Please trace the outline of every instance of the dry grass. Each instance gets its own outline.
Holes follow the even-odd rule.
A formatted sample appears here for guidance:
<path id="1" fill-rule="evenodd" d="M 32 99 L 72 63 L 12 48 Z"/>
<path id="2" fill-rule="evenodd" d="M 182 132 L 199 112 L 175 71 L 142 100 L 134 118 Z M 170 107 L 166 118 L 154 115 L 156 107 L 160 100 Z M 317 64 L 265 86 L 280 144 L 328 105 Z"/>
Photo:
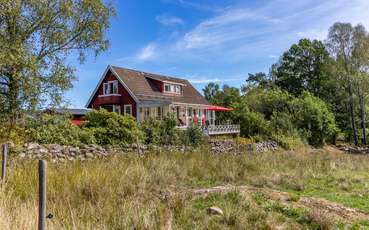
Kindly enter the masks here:
<path id="1" fill-rule="evenodd" d="M 49 163 L 47 178 L 48 205 L 47 211 L 54 214 L 53 220 L 47 220 L 48 229 L 158 229 L 168 226 L 168 219 L 172 218 L 172 229 L 238 229 L 242 228 L 271 229 L 322 229 L 337 223 L 327 223 L 319 214 L 297 210 L 286 212 L 275 204 L 261 203 L 253 198 L 241 196 L 237 193 L 211 196 L 207 198 L 197 198 L 187 192 L 190 188 L 200 188 L 221 185 L 249 185 L 287 191 L 295 196 L 303 195 L 321 197 L 369 212 L 367 201 L 369 197 L 369 157 L 348 155 L 326 149 L 319 150 L 303 149 L 292 152 L 283 151 L 258 155 L 252 154 L 244 154 L 239 156 L 227 155 L 212 155 L 205 149 L 192 153 L 151 153 L 140 157 L 134 154 L 122 154 L 102 160 L 56 164 Z M 37 162 L 33 162 L 11 158 L 9 169 L 9 178 L 0 195 L 0 229 L 35 229 L 37 218 Z M 225 217 L 213 217 L 206 214 L 206 208 L 211 204 L 220 205 L 225 211 Z M 304 222 L 297 218 L 309 220 Z"/>

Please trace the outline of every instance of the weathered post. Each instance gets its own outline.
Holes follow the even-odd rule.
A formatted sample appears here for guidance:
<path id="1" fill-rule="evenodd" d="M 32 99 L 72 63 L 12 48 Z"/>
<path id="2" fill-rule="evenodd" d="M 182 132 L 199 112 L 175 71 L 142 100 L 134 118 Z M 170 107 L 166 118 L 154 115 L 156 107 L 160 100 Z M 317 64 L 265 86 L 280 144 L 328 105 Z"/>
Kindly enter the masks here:
<path id="1" fill-rule="evenodd" d="M 2 172 L 1 176 L 2 182 L 4 182 L 6 178 L 6 167 L 7 161 L 8 149 L 8 145 L 6 144 L 3 145 L 2 158 Z"/>
<path id="2" fill-rule="evenodd" d="M 45 230 L 46 207 L 46 161 L 42 160 L 39 160 L 38 170 L 39 176 L 39 213 L 38 226 L 38 230 Z"/>
<path id="3" fill-rule="evenodd" d="M 137 146 L 137 151 L 138 155 L 141 155 L 141 152 L 139 140 L 138 135 L 136 138 L 136 146 L 137 144 L 136 148 Z"/>

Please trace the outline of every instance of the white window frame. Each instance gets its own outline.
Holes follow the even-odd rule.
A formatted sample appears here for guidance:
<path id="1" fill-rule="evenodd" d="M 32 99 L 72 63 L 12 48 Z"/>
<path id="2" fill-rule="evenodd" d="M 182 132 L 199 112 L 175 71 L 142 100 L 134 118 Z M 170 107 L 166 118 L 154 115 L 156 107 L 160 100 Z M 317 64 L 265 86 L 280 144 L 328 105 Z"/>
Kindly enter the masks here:
<path id="1" fill-rule="evenodd" d="M 119 105 L 113 105 L 113 112 L 115 112 L 119 114 L 121 114 L 121 106 Z"/>
<path id="2" fill-rule="evenodd" d="M 171 91 L 171 85 L 167 83 L 164 83 L 164 92 L 170 93 Z M 169 88 L 169 92 L 166 88 L 167 85 Z"/>
<path id="3" fill-rule="evenodd" d="M 166 93 L 177 94 L 181 94 L 182 92 L 182 86 L 178 84 L 176 84 L 164 83 L 164 92 Z M 169 87 L 169 91 L 165 88 L 168 86 Z"/>
<path id="4" fill-rule="evenodd" d="M 103 95 L 119 95 L 118 81 L 116 80 L 112 81 L 110 81 L 103 83 Z M 116 92 L 114 92 L 114 89 L 116 89 Z"/>
<path id="5" fill-rule="evenodd" d="M 133 104 L 125 104 L 124 107 L 124 115 L 127 115 L 126 110 L 126 108 L 130 108 L 130 112 L 129 115 L 133 116 L 132 105 Z"/>

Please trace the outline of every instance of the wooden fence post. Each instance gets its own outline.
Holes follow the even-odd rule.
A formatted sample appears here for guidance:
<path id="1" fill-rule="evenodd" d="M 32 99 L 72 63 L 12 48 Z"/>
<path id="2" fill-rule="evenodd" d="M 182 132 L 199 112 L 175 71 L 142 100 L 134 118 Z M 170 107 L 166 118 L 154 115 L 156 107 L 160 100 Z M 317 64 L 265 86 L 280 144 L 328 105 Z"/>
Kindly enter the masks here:
<path id="1" fill-rule="evenodd" d="M 6 178 L 6 167 L 7 161 L 8 149 L 8 145 L 6 144 L 3 145 L 2 154 L 2 172 L 1 176 L 2 182 L 4 182 Z"/>
<path id="2" fill-rule="evenodd" d="M 139 139 L 137 135 L 136 140 L 136 146 L 137 144 L 136 148 L 137 146 L 137 151 L 138 155 L 141 155 L 142 152 L 141 152 Z"/>
<path id="3" fill-rule="evenodd" d="M 39 178 L 39 213 L 38 226 L 38 230 L 45 230 L 46 207 L 46 161 L 43 160 L 39 160 L 38 168 Z"/>

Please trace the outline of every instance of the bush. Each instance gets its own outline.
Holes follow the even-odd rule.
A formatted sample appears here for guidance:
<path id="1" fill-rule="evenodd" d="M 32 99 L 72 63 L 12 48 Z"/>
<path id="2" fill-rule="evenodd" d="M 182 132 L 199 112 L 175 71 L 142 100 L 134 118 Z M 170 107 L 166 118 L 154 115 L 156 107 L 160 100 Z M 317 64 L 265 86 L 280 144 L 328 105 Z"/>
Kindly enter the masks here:
<path id="1" fill-rule="evenodd" d="M 122 116 L 116 113 L 109 112 L 103 109 L 98 110 L 94 110 L 88 113 L 86 117 L 86 122 L 83 128 L 88 131 L 86 133 L 92 133 L 95 139 L 97 144 L 104 146 L 122 146 L 128 144 L 136 143 L 138 139 L 138 141 L 142 142 L 144 138 L 144 133 L 140 130 L 136 121 L 132 116 Z"/>
<path id="2" fill-rule="evenodd" d="M 189 144 L 193 146 L 199 146 L 202 142 L 203 144 L 204 139 L 204 135 L 202 130 L 199 126 L 192 124 L 189 126 L 188 126 L 185 132 L 186 138 Z"/>
<path id="3" fill-rule="evenodd" d="M 314 96 L 307 92 L 304 92 L 300 97 L 295 99 L 292 103 L 295 110 L 295 123 L 298 128 L 311 145 L 320 146 L 324 144 L 327 139 L 332 137 L 332 136 L 339 131 L 336 125 L 334 114 L 330 111 L 326 103 L 320 99 Z"/>
<path id="4" fill-rule="evenodd" d="M 25 130 L 28 141 L 36 142 L 42 144 L 53 144 L 70 145 L 91 144 L 95 142 L 95 140 L 92 134 L 83 130 L 79 127 L 72 124 L 68 116 L 54 115 L 43 114 L 39 117 L 35 118 L 27 118 Z"/>
<path id="5" fill-rule="evenodd" d="M 274 135 L 270 138 L 277 142 L 279 146 L 287 150 L 295 150 L 300 148 L 304 146 L 305 144 L 304 142 L 299 135 L 294 135 L 272 134 Z"/>
<path id="6" fill-rule="evenodd" d="M 241 126 L 241 135 L 260 139 L 273 139 L 277 140 L 283 145 L 290 149 L 295 145 L 291 142 L 301 142 L 301 140 L 307 140 L 309 144 L 316 146 L 323 145 L 327 139 L 331 138 L 338 131 L 336 127 L 334 115 L 329 109 L 325 102 L 309 93 L 305 92 L 299 97 L 294 97 L 287 92 L 279 89 L 271 89 L 267 90 L 261 89 L 250 90 L 242 99 L 241 102 L 233 106 L 235 109 L 232 113 L 233 120 L 238 121 Z"/>
<path id="7" fill-rule="evenodd" d="M 256 112 L 251 111 L 248 105 L 245 101 L 244 101 L 236 105 L 235 104 L 235 109 L 232 113 L 233 120 L 234 120 L 240 124 L 241 131 L 241 135 L 246 137 L 261 136 L 268 136 L 270 131 L 269 128 L 269 122 L 264 118 L 263 114 Z"/>
<path id="8" fill-rule="evenodd" d="M 149 119 L 144 121 L 140 124 L 140 129 L 144 132 L 145 138 L 145 144 L 159 144 L 161 140 L 161 133 L 162 121 L 153 119 Z"/>
<path id="9" fill-rule="evenodd" d="M 148 144 L 164 145 L 171 144 L 178 144 L 182 143 L 181 136 L 182 136 L 181 131 L 176 128 L 176 121 L 175 117 L 171 115 L 172 116 L 167 116 L 165 117 L 161 120 L 150 119 L 145 121 L 141 123 L 140 127 L 143 132 L 144 132 L 145 136 L 145 143 Z"/>

